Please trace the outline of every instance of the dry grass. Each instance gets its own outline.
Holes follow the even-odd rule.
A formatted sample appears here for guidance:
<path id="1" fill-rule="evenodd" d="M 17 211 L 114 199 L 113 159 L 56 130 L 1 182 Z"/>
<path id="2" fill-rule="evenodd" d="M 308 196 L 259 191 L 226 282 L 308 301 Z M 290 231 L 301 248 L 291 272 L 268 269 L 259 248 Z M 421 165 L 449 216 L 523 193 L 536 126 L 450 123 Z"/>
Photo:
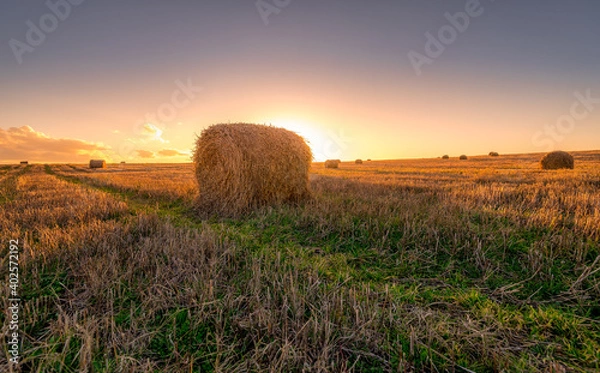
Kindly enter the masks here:
<path id="1" fill-rule="evenodd" d="M 226 216 L 238 216 L 258 207 L 263 206 L 276 205 L 287 202 L 298 202 L 310 197 L 308 174 L 312 160 L 311 150 L 303 138 L 293 132 L 280 128 L 253 124 L 237 123 L 235 124 L 218 124 L 205 129 L 197 140 L 193 158 L 199 189 L 198 208 L 205 213 Z"/>
<path id="2" fill-rule="evenodd" d="M 468 163 L 452 160 L 376 161 L 335 170 L 314 167 L 311 182 L 314 199 L 301 205 L 264 208 L 242 220 L 202 220 L 189 213 L 192 199 L 176 201 L 167 195 L 133 193 L 130 179 L 150 174 L 167 189 L 180 190 L 194 177 L 192 166 L 166 165 L 157 171 L 129 164 L 126 170 L 102 170 L 97 175 L 65 166 L 53 166 L 58 176 L 46 174 L 40 166 L 17 169 L 0 169 L 0 183 L 7 196 L 0 211 L 0 233 L 4 237 L 22 237 L 27 243 L 22 254 L 25 341 L 23 354 L 25 371 L 92 371 L 333 372 L 550 371 L 590 372 L 600 369 L 600 247 L 599 153 L 575 153 L 578 169 L 548 173 L 539 169 L 537 155 L 471 157 Z M 101 178 L 123 174 L 128 176 L 110 180 Z M 6 276 L 6 264 L 2 263 L 0 275 Z"/>
<path id="3" fill-rule="evenodd" d="M 81 165 L 52 165 L 52 170 L 62 176 L 72 177 L 76 176 L 83 181 L 88 182 L 96 186 L 112 188 L 119 192 L 132 196 L 173 201 L 181 200 L 191 203 L 197 194 L 197 186 L 193 171 L 193 166 L 189 164 L 181 164 L 174 168 L 170 165 L 158 164 L 129 164 L 125 165 L 109 165 L 107 169 L 91 172 Z"/>

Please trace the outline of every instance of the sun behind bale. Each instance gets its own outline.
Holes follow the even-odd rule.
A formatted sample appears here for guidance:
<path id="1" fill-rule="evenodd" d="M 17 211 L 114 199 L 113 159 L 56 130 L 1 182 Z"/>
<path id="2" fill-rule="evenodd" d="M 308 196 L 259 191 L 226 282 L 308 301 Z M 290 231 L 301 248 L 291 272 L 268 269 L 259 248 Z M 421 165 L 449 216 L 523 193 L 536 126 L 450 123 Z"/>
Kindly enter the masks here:
<path id="1" fill-rule="evenodd" d="M 555 151 L 545 155 L 540 162 L 541 168 L 545 170 L 568 169 L 574 169 L 574 160 L 573 156 L 566 152 L 562 151 Z"/>
<path id="2" fill-rule="evenodd" d="M 340 160 L 334 159 L 336 160 L 331 159 L 325 161 L 324 166 L 326 168 L 337 169 L 339 166 Z"/>
<path id="3" fill-rule="evenodd" d="M 287 202 L 298 202 L 310 197 L 308 172 L 312 161 L 312 153 L 304 139 L 295 133 L 281 128 L 244 123 L 218 124 L 205 129 L 197 140 L 193 159 L 197 181 L 199 186 L 198 208 L 202 214 L 235 217 L 261 206 L 281 204 Z"/>

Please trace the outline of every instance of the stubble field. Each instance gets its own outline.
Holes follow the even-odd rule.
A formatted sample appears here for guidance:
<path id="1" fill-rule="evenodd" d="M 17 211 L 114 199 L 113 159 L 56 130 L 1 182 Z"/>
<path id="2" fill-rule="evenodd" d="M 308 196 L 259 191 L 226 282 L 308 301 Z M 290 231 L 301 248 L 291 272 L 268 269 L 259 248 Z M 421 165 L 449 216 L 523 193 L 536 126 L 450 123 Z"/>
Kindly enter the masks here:
<path id="1" fill-rule="evenodd" d="M 0 235 L 3 239 L 1 277 L 7 279 L 8 240 L 17 239 L 24 243 L 20 256 L 21 327 L 24 337 L 21 365 L 24 371 L 43 372 L 484 372 L 592 372 L 600 370 L 600 152 L 575 152 L 576 170 L 542 171 L 538 167 L 539 154 L 442 160 L 373 161 L 358 165 L 344 161 L 338 169 L 327 169 L 315 162 L 310 178 L 314 199 L 301 205 L 265 208 L 242 219 L 200 219 L 193 209 L 197 188 L 192 165 L 110 165 L 106 170 L 89 170 L 83 165 L 0 166 Z M 0 358 L 0 371 L 8 367 L 6 349 Z M 1 314 L 3 333 L 9 331 L 5 313 Z"/>

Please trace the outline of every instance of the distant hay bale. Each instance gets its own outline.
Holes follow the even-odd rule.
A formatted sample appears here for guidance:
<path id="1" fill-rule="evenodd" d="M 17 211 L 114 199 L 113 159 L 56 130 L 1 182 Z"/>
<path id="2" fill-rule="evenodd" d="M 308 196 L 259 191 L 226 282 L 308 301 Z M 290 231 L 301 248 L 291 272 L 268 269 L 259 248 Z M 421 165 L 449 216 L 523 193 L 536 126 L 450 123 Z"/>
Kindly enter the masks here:
<path id="1" fill-rule="evenodd" d="M 304 139 L 295 133 L 281 128 L 244 123 L 217 124 L 205 129 L 197 139 L 193 159 L 199 190 L 197 205 L 202 213 L 236 217 L 257 207 L 288 202 L 297 202 L 310 197 L 308 172 L 312 161 L 312 153 Z"/>
<path id="2" fill-rule="evenodd" d="M 336 160 L 330 159 L 332 160 L 326 160 L 324 164 L 325 169 L 326 168 L 337 169 L 339 166 L 340 160 L 334 159 Z"/>
<path id="3" fill-rule="evenodd" d="M 102 168 L 102 169 L 106 168 L 106 164 L 105 160 L 90 160 L 89 167 L 89 168 L 93 169 Z"/>
<path id="4" fill-rule="evenodd" d="M 367 159 L 367 162 L 371 162 L 371 159 Z"/>
<path id="5" fill-rule="evenodd" d="M 444 155 L 443 154 L 442 159 L 449 159 L 450 158 L 449 155 Z"/>
<path id="6" fill-rule="evenodd" d="M 500 156 L 499 155 L 499 154 L 500 153 L 496 152 L 493 151 L 489 153 L 489 156 L 496 157 Z"/>
<path id="7" fill-rule="evenodd" d="M 28 161 L 22 161 L 21 160 L 20 165 L 28 165 Z"/>
<path id="8" fill-rule="evenodd" d="M 540 160 L 541 168 L 545 170 L 568 169 L 574 169 L 574 160 L 573 156 L 566 152 L 562 151 L 554 151 L 547 154 Z"/>
<path id="9" fill-rule="evenodd" d="M 463 154 L 464 155 L 462 155 L 458 158 L 461 160 L 467 160 L 468 158 L 467 156 Z"/>
<path id="10" fill-rule="evenodd" d="M 355 162 L 355 164 L 363 164 L 363 163 L 362 159 L 356 159 Z"/>

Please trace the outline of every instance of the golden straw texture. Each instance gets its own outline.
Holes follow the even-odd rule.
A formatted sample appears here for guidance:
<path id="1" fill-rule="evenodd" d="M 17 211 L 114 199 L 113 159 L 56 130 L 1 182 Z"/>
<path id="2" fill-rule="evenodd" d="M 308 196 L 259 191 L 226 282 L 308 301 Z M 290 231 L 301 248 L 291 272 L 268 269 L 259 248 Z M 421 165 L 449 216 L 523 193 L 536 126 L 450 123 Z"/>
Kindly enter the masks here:
<path id="1" fill-rule="evenodd" d="M 304 139 L 295 133 L 285 129 L 261 125 L 242 123 L 234 124 L 218 124 L 205 129 L 197 140 L 193 158 L 199 189 L 198 206 L 200 211 L 210 215 L 237 216 L 259 206 L 280 204 L 286 202 L 297 202 L 310 197 L 308 173 L 312 162 L 312 153 Z"/>

